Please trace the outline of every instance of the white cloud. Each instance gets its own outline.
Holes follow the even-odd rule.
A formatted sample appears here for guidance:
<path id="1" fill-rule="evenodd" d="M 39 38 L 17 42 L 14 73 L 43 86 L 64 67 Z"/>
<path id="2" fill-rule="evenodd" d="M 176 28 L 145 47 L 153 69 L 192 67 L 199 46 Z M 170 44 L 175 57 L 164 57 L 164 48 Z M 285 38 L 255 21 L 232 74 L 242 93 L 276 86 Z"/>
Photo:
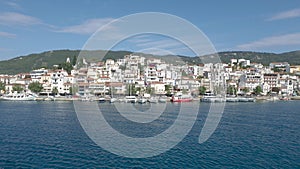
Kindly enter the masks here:
<path id="1" fill-rule="evenodd" d="M 37 18 L 30 16 L 19 13 L 11 12 L 0 13 L 0 24 L 3 25 L 7 25 L 11 26 L 16 25 L 28 26 L 32 25 L 43 24 L 41 20 Z"/>
<path id="2" fill-rule="evenodd" d="M 16 34 L 14 34 L 6 32 L 1 32 L 0 30 L 0 37 L 13 38 L 17 37 L 16 36 Z"/>
<path id="3" fill-rule="evenodd" d="M 5 48 L 1 48 L 0 46 L 0 51 L 3 52 L 11 51 L 11 49 Z"/>
<path id="4" fill-rule="evenodd" d="M 183 45 L 182 43 L 176 40 L 170 38 L 165 38 L 162 36 L 157 36 L 159 35 L 154 36 L 146 34 L 145 35 L 141 35 L 131 38 L 128 39 L 128 41 L 134 44 L 139 47 L 148 48 L 146 47 L 153 48 L 164 48 L 166 49 L 171 48 L 175 48 L 179 47 Z"/>
<path id="5" fill-rule="evenodd" d="M 90 19 L 82 23 L 82 24 L 70 26 L 65 27 L 58 30 L 56 31 L 59 32 L 71 33 L 78 34 L 91 34 L 98 30 L 101 27 L 114 20 L 113 18 L 100 18 L 96 19 Z M 108 28 L 107 26 L 106 30 Z"/>
<path id="6" fill-rule="evenodd" d="M 246 44 L 238 45 L 237 48 L 243 50 L 252 50 L 259 49 L 270 48 L 285 47 L 295 45 L 300 45 L 300 33 L 294 33 L 292 34 L 288 34 L 276 36 L 269 37 L 265 38 L 252 42 Z"/>
<path id="7" fill-rule="evenodd" d="M 5 4 L 15 9 L 21 9 L 21 6 L 19 4 L 14 1 L 6 1 Z"/>
<path id="8" fill-rule="evenodd" d="M 187 47 L 182 43 L 174 39 L 161 37 L 154 37 L 150 34 L 151 35 L 139 35 L 139 36 L 128 39 L 128 40 L 132 45 L 137 47 L 139 50 L 145 53 L 148 53 L 158 55 L 164 55 L 171 54 L 175 55 L 177 54 L 186 55 L 190 55 L 191 52 L 189 48 Z"/>
<path id="9" fill-rule="evenodd" d="M 277 14 L 273 16 L 268 19 L 269 21 L 278 20 L 293 18 L 300 17 L 300 8 L 296 9 L 291 10 L 282 12 Z"/>

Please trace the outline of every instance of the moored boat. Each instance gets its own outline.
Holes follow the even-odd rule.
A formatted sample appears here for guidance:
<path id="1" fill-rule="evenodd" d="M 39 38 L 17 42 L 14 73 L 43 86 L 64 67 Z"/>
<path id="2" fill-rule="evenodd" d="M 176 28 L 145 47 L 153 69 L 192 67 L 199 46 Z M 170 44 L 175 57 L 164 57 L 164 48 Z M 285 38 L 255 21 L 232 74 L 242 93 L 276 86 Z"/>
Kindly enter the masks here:
<path id="1" fill-rule="evenodd" d="M 249 97 L 226 97 L 226 102 L 255 102 L 255 98 Z"/>
<path id="2" fill-rule="evenodd" d="M 137 101 L 138 103 L 143 104 L 147 102 L 147 99 L 142 97 L 143 98 L 139 98 Z"/>
<path id="3" fill-rule="evenodd" d="M 242 97 L 238 98 L 239 100 L 239 102 L 255 102 L 256 101 L 255 98 L 247 97 Z"/>
<path id="4" fill-rule="evenodd" d="M 136 103 L 137 101 L 137 100 L 136 96 L 125 96 L 125 102 L 128 103 Z"/>
<path id="5" fill-rule="evenodd" d="M 103 97 L 100 97 L 97 99 L 100 103 L 103 103 L 107 100 Z"/>
<path id="6" fill-rule="evenodd" d="M 204 96 L 203 99 L 202 97 L 200 101 L 203 102 L 225 102 L 226 101 L 225 97 L 211 95 L 209 96 Z"/>
<path id="7" fill-rule="evenodd" d="M 110 103 L 113 103 L 118 101 L 118 99 L 116 98 L 111 98 L 110 101 Z"/>
<path id="8" fill-rule="evenodd" d="M 171 101 L 174 102 L 191 102 L 193 100 L 191 96 L 191 95 L 179 93 L 175 93 L 177 94 L 173 95 Z"/>
<path id="9" fill-rule="evenodd" d="M 158 101 L 158 99 L 154 97 L 151 97 L 151 98 L 147 100 L 151 103 L 157 103 Z"/>
<path id="10" fill-rule="evenodd" d="M 14 101 L 32 101 L 36 99 L 36 96 L 32 95 L 34 94 L 24 93 L 12 93 L 14 94 L 10 94 L 2 96 L 1 99 L 5 100 Z"/>
<path id="11" fill-rule="evenodd" d="M 166 103 L 168 99 L 168 97 L 164 96 L 160 97 L 160 99 L 159 97 L 158 102 L 162 103 Z"/>

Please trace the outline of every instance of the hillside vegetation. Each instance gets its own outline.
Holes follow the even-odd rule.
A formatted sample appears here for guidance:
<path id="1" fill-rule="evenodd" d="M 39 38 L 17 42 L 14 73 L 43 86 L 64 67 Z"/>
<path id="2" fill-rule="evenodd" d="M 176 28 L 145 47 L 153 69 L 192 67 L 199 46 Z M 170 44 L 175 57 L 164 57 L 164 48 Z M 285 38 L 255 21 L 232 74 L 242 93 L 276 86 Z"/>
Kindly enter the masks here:
<path id="1" fill-rule="evenodd" d="M 36 54 L 32 54 L 25 56 L 21 56 L 8 60 L 0 61 L 0 74 L 15 74 L 25 72 L 30 72 L 31 70 L 43 67 L 47 68 L 51 68 L 55 65 L 58 65 L 64 63 L 68 57 L 72 60 L 80 54 L 80 50 L 57 50 L 53 51 L 49 51 L 41 53 Z M 253 52 L 235 51 L 229 52 L 222 52 L 218 53 L 222 61 L 222 62 L 229 63 L 231 58 L 235 58 L 239 59 L 241 58 L 251 60 L 251 62 L 261 63 L 267 65 L 271 62 L 288 62 L 292 65 L 296 65 L 300 64 L 300 51 L 296 51 L 278 54 L 272 53 Z M 96 51 L 85 51 L 81 54 L 87 59 L 85 60 L 92 62 L 109 59 L 117 59 L 125 57 L 123 56 L 133 52 L 125 51 L 110 51 L 98 50 Z M 200 57 L 176 56 L 177 60 L 173 58 L 176 57 L 171 55 L 165 56 L 156 56 L 149 54 L 137 53 L 140 55 L 146 57 L 151 57 L 160 58 L 170 63 L 177 64 L 180 60 L 190 64 L 198 64 L 202 63 Z M 103 57 L 106 52 L 105 58 L 101 59 L 101 55 Z"/>

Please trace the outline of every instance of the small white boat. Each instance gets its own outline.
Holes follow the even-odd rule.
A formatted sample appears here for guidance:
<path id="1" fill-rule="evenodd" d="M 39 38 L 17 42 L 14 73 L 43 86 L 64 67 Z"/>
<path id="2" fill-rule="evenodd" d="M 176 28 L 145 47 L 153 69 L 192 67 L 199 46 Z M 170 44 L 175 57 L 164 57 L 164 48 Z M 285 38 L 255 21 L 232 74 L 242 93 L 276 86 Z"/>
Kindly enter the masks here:
<path id="1" fill-rule="evenodd" d="M 107 100 L 103 97 L 99 97 L 98 100 L 101 104 L 102 103 L 106 101 Z"/>
<path id="2" fill-rule="evenodd" d="M 166 103 L 168 99 L 166 96 L 163 96 L 159 98 L 158 101 L 158 102 L 162 103 Z"/>
<path id="3" fill-rule="evenodd" d="M 239 98 L 237 97 L 226 97 L 226 102 L 239 102 Z"/>
<path id="4" fill-rule="evenodd" d="M 213 102 L 211 103 L 216 102 L 225 102 L 226 100 L 224 97 L 211 95 L 209 96 L 205 96 L 202 98 L 201 99 L 202 102 Z"/>
<path id="5" fill-rule="evenodd" d="M 158 99 L 153 97 L 151 97 L 151 98 L 147 100 L 151 103 L 157 103 L 158 101 Z"/>
<path id="6" fill-rule="evenodd" d="M 140 98 L 136 101 L 139 103 L 143 104 L 147 102 L 147 99 L 145 98 Z"/>
<path id="7" fill-rule="evenodd" d="M 126 98 L 125 97 L 123 98 L 118 98 L 118 102 L 121 102 L 122 103 L 126 102 Z"/>
<path id="8" fill-rule="evenodd" d="M 125 102 L 128 103 L 136 103 L 137 101 L 137 100 L 136 96 L 125 96 Z"/>
<path id="9" fill-rule="evenodd" d="M 32 95 L 34 94 L 22 93 L 13 93 L 15 94 L 11 94 L 5 95 L 1 97 L 3 100 L 18 101 L 32 101 L 36 99 L 36 96 Z"/>
<path id="10" fill-rule="evenodd" d="M 193 101 L 193 99 L 191 95 L 189 94 L 175 93 L 177 94 L 173 95 L 171 101 L 174 102 L 189 102 Z"/>
<path id="11" fill-rule="evenodd" d="M 255 98 L 247 97 L 226 97 L 226 102 L 255 102 Z"/>
<path id="12" fill-rule="evenodd" d="M 118 99 L 116 98 L 111 98 L 110 101 L 110 103 L 113 103 L 118 101 Z"/>
<path id="13" fill-rule="evenodd" d="M 271 101 L 276 101 L 280 100 L 279 97 L 275 96 L 269 98 L 266 100 Z"/>
<path id="14" fill-rule="evenodd" d="M 246 97 L 241 97 L 240 99 L 239 97 L 239 102 L 255 102 L 256 101 L 255 98 L 252 98 L 248 97 L 250 98 Z"/>
<path id="15" fill-rule="evenodd" d="M 53 96 L 49 97 L 51 96 L 47 97 L 43 100 L 48 101 L 53 101 L 54 99 L 54 97 Z"/>
<path id="16" fill-rule="evenodd" d="M 92 100 L 88 97 L 83 97 L 81 100 L 81 101 L 86 102 L 90 101 Z"/>

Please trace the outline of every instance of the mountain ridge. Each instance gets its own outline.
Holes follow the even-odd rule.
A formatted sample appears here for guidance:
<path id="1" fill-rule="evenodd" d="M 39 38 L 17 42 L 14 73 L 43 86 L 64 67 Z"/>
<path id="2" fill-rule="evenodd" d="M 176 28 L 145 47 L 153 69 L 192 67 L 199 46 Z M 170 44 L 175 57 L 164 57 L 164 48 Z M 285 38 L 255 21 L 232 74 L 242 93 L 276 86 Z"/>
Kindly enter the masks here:
<path id="1" fill-rule="evenodd" d="M 55 65 L 58 65 L 64 63 L 68 57 L 72 60 L 80 54 L 80 50 L 75 50 L 64 49 L 58 50 L 47 51 L 39 53 L 35 53 L 24 56 L 20 56 L 7 60 L 0 61 L 0 74 L 15 74 L 28 72 L 34 69 L 40 68 L 42 67 L 51 68 Z M 231 51 L 219 52 L 218 54 L 220 58 L 223 63 L 229 63 L 231 58 L 242 59 L 247 59 L 252 62 L 261 63 L 267 65 L 271 62 L 288 62 L 292 65 L 300 65 L 300 50 L 296 50 L 298 51 L 293 51 L 276 54 L 276 53 L 261 52 L 247 51 Z M 106 54 L 103 60 L 110 59 L 116 59 L 123 58 L 124 54 L 125 55 L 131 54 L 135 52 L 127 51 L 114 51 L 99 50 L 95 51 L 84 51 L 83 56 L 88 58 L 88 61 L 95 61 L 99 60 L 99 56 Z M 174 56 L 178 57 L 183 61 L 190 64 L 198 64 L 202 63 L 200 57 L 196 57 L 169 55 L 156 55 L 141 53 L 134 53 L 145 57 L 151 57 L 160 58 L 169 62 L 174 62 Z"/>

